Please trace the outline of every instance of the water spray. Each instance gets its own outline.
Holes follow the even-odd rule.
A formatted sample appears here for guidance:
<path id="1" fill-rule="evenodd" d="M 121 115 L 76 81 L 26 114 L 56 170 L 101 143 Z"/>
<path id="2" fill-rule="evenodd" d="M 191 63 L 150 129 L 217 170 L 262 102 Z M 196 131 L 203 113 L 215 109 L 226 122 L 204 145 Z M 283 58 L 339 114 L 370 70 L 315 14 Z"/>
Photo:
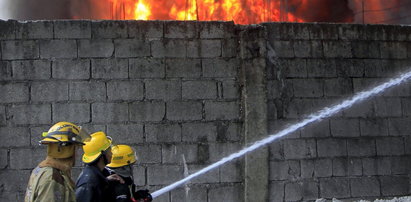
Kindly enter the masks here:
<path id="1" fill-rule="evenodd" d="M 331 116 L 343 109 L 349 108 L 354 104 L 358 102 L 362 101 L 370 97 L 378 94 L 389 88 L 400 84 L 411 78 L 411 70 L 397 77 L 392 79 L 388 81 L 368 90 L 364 91 L 358 93 L 352 97 L 338 104 L 336 104 L 330 107 L 326 107 L 317 112 L 310 115 L 305 119 L 280 131 L 265 138 L 256 142 L 249 146 L 218 161 L 188 176 L 179 181 L 175 182 L 152 193 L 153 199 L 176 188 L 186 183 L 192 179 L 197 177 L 226 163 L 242 156 L 257 149 L 293 132 L 312 123 Z"/>

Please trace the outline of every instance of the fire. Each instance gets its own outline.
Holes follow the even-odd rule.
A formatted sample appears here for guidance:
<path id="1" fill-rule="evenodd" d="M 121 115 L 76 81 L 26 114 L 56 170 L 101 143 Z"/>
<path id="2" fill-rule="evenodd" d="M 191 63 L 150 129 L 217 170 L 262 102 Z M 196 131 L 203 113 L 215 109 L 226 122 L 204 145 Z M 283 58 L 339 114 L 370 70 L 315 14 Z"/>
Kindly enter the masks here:
<path id="1" fill-rule="evenodd" d="M 151 11 L 149 9 L 148 5 L 147 5 L 141 0 L 135 4 L 134 15 L 134 19 L 139 20 L 146 20 L 150 17 L 151 13 Z"/>

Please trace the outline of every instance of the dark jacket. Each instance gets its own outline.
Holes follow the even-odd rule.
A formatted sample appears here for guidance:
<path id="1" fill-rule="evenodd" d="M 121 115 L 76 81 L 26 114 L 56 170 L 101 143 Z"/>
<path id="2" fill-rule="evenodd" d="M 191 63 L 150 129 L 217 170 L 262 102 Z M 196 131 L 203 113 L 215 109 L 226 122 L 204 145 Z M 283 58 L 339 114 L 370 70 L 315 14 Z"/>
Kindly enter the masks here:
<path id="1" fill-rule="evenodd" d="M 76 182 L 76 198 L 77 202 L 102 202 L 111 201 L 110 198 L 108 188 L 109 190 L 109 185 L 106 178 L 110 173 L 105 169 L 101 172 L 96 166 L 90 165 L 86 165 Z"/>
<path id="2" fill-rule="evenodd" d="M 131 202 L 132 192 L 134 192 L 135 188 L 135 186 L 131 177 L 122 177 L 125 182 L 126 183 L 122 184 L 118 181 L 110 181 L 110 193 L 114 194 L 113 195 L 113 201 L 118 202 Z"/>

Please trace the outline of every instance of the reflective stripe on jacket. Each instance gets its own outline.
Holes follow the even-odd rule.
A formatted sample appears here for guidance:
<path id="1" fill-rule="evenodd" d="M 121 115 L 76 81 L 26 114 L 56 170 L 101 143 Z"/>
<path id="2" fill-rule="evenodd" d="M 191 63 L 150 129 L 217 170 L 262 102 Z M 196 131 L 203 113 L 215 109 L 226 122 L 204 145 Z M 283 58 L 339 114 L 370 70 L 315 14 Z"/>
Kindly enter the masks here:
<path id="1" fill-rule="evenodd" d="M 32 171 L 26 191 L 25 198 L 25 202 L 41 202 L 45 201 L 50 202 L 76 202 L 74 188 L 71 183 L 71 179 L 63 172 L 55 168 L 49 167 L 37 167 Z"/>

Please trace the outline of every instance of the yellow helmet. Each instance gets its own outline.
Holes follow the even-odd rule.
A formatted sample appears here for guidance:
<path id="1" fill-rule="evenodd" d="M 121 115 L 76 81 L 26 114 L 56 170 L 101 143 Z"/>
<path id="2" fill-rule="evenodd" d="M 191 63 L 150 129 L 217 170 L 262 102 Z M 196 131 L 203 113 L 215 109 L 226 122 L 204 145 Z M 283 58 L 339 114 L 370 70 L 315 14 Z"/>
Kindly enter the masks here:
<path id="1" fill-rule="evenodd" d="M 83 163 L 91 163 L 97 159 L 101 156 L 103 152 L 110 148 L 111 146 L 112 141 L 110 137 L 107 137 L 105 133 L 100 131 L 95 133 L 91 134 L 91 138 L 87 141 L 85 141 L 83 147 L 84 153 L 82 159 Z"/>
<path id="2" fill-rule="evenodd" d="M 82 138 L 80 135 L 81 128 L 78 126 L 72 123 L 68 122 L 58 122 L 49 129 L 48 132 L 45 132 L 41 135 L 45 138 L 39 142 L 42 144 L 56 143 L 60 143 L 63 146 L 67 145 L 70 143 L 84 144 L 82 142 Z"/>
<path id="3" fill-rule="evenodd" d="M 116 168 L 131 164 L 135 162 L 136 162 L 137 159 L 134 151 L 130 146 L 126 145 L 117 145 L 112 147 L 112 156 L 111 163 L 107 165 L 107 167 L 112 168 Z"/>

